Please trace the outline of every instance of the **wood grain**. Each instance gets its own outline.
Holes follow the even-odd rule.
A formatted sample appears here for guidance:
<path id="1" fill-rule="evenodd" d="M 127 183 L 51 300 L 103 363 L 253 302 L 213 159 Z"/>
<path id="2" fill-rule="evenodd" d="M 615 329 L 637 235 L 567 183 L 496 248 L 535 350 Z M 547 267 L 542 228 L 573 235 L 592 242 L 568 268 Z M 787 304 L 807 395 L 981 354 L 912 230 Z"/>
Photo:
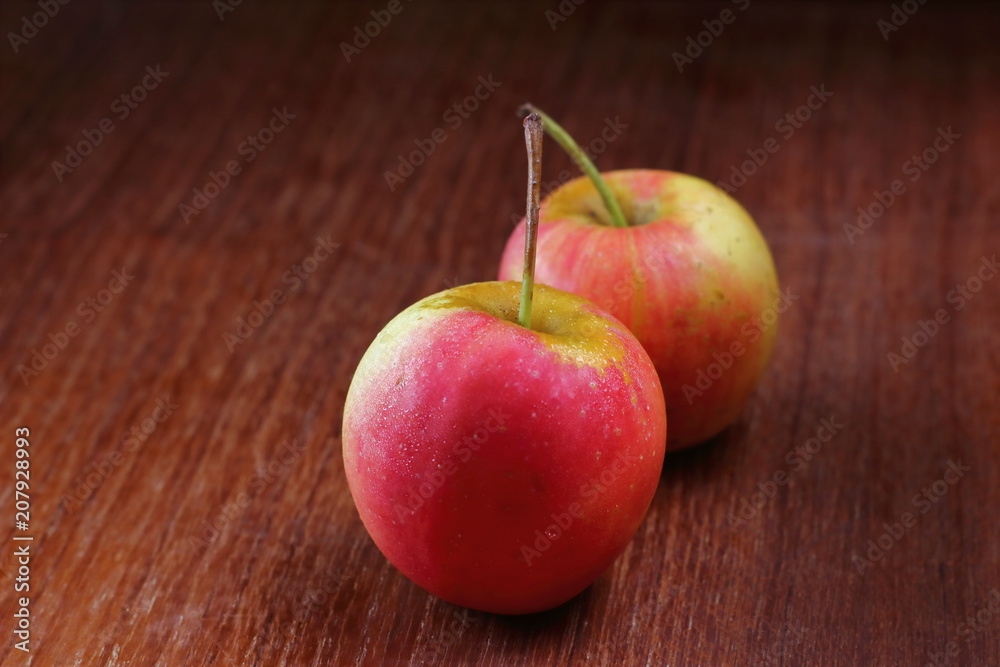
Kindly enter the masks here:
<path id="1" fill-rule="evenodd" d="M 337 664 L 922 665 L 951 648 L 948 665 L 1000 665 L 1000 335 L 1000 280 L 978 278 L 982 262 L 1000 253 L 999 17 L 989 4 L 926 3 L 884 40 L 877 21 L 890 19 L 891 3 L 652 4 L 587 2 L 550 28 L 558 3 L 408 3 L 349 63 L 340 47 L 386 3 L 242 3 L 221 17 L 205 2 L 68 3 L 15 52 L 8 42 L 2 50 L 0 281 L 0 439 L 0 499 L 14 513 L 15 428 L 31 428 L 31 523 L 26 532 L 3 520 L 0 662 L 12 665 L 333 665 Z M 451 284 L 494 278 L 502 245 L 524 205 L 524 149 L 515 108 L 528 99 L 549 111 L 586 145 L 615 119 L 627 126 L 600 151 L 598 166 L 675 169 L 723 182 L 771 138 L 777 147 L 736 192 L 770 242 L 783 284 L 797 298 L 784 316 L 772 366 L 737 424 L 703 447 L 670 456 L 646 523 L 614 566 L 580 597 L 549 613 L 513 618 L 463 611 L 428 595 L 392 569 L 365 533 L 348 493 L 339 450 L 342 406 L 353 369 L 378 330 L 405 305 Z M 30 534 L 30 654 L 15 649 L 15 535 Z M 115 128 L 61 181 L 52 167 L 106 117 Z M 672 57 L 725 9 L 734 19 L 680 72 Z M 385 175 L 439 127 L 445 138 L 403 182 L 388 188 Z M 889 357 L 941 310 L 948 320 L 895 370 Z M 861 235 L 844 231 L 898 179 L 904 189 Z M 116 101 L 147 77 L 147 65 L 167 73 L 124 118 Z M 276 110 L 293 116 L 251 160 L 241 144 L 267 126 Z M 958 135 L 924 172 L 906 169 L 947 128 Z M 18 31 L 38 5 L 11 1 L 0 10 L 3 31 Z M 500 83 L 464 117 L 448 111 L 476 92 L 481 77 Z M 559 150 L 546 150 L 545 181 L 576 172 Z M 180 204 L 194 205 L 194 188 L 216 195 L 186 222 Z M 232 161 L 240 168 L 218 192 L 207 184 Z M 825 418 L 840 426 L 827 442 L 811 441 Z M 906 513 L 914 516 L 901 537 L 881 537 Z M 859 561 L 879 539 L 890 547 L 869 565 Z M 952 484 L 937 481 L 958 461 L 969 469 Z M 803 112 L 815 86 L 833 95 Z M 780 121 L 796 111 L 808 118 L 794 127 Z M 788 484 L 768 486 L 778 471 L 790 474 Z"/>

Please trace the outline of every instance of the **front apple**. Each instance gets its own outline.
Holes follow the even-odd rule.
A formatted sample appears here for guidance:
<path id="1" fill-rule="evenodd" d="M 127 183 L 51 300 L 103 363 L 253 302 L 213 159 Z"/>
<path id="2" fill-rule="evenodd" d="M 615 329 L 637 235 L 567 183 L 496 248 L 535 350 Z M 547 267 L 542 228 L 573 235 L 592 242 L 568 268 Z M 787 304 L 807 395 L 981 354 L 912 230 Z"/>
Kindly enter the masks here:
<path id="1" fill-rule="evenodd" d="M 344 414 L 343 451 L 348 483 L 365 527 L 383 554 L 412 581 L 449 602 L 485 611 L 514 614 L 550 609 L 577 595 L 611 564 L 635 533 L 655 492 L 665 452 L 666 426 L 663 399 L 656 371 L 637 339 L 619 322 L 580 297 L 537 284 L 534 291 L 534 318 L 530 330 L 518 324 L 519 282 L 494 282 L 460 286 L 423 299 L 396 316 L 378 336 L 361 360 L 349 390 Z"/>
<path id="2" fill-rule="evenodd" d="M 670 448 L 685 447 L 713 436 L 738 417 L 745 402 L 767 365 L 776 335 L 778 279 L 768 246 L 751 217 L 734 199 L 703 179 L 675 172 L 651 170 L 621 170 L 602 174 L 630 226 L 612 227 L 602 199 L 591 180 L 582 177 L 566 183 L 541 204 L 535 280 L 580 295 L 603 307 L 627 326 L 644 345 L 661 377 L 670 425 Z M 521 274 L 524 243 L 523 221 L 508 240 L 499 271 L 501 281 Z"/>

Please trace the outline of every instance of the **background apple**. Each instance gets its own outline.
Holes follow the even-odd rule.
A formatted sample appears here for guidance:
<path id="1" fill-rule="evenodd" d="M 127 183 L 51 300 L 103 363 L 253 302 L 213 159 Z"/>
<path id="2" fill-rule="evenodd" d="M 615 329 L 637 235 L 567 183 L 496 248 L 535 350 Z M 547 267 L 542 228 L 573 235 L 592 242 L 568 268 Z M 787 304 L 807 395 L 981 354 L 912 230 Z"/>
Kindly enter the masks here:
<path id="1" fill-rule="evenodd" d="M 777 331 L 777 314 L 788 305 L 779 296 L 776 271 L 768 246 L 752 218 L 733 198 L 703 179 L 675 172 L 652 170 L 622 170 L 598 175 L 595 167 L 558 125 L 545 115 L 545 127 L 573 156 L 588 175 L 566 183 L 541 203 L 535 276 L 538 281 L 586 297 L 609 311 L 627 326 L 644 345 L 661 377 L 670 424 L 670 448 L 681 448 L 710 438 L 736 419 L 769 360 Z M 499 279 L 507 280 L 522 271 L 523 230 L 519 224 L 508 241 L 499 267 Z"/>
<path id="2" fill-rule="evenodd" d="M 517 324 L 519 282 L 491 282 L 457 287 L 421 300 L 398 315 L 380 333 L 359 364 L 348 393 L 343 426 L 344 462 L 352 495 L 369 534 L 386 557 L 415 583 L 448 601 L 480 610 L 504 613 L 525 613 L 550 609 L 578 594 L 612 563 L 637 530 L 656 489 L 664 456 L 666 429 L 663 399 L 655 369 L 637 339 L 622 325 L 579 296 L 536 285 L 533 329 Z"/>

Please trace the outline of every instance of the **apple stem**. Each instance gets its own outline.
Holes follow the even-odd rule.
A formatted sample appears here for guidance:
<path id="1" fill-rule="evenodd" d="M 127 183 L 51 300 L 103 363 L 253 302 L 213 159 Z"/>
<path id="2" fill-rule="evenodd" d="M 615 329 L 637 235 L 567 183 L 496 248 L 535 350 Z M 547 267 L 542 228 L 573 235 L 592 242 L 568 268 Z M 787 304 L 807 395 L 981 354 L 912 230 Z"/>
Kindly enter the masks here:
<path id="1" fill-rule="evenodd" d="M 528 103 L 521 106 L 521 112 L 538 115 L 542 120 L 544 129 L 570 156 L 578 166 L 590 179 L 598 191 L 609 214 L 613 227 L 628 227 L 629 224 L 620 206 L 592 161 L 576 142 L 569 133 L 544 112 Z"/>
<path id="2" fill-rule="evenodd" d="M 539 217 L 541 161 L 542 155 L 543 121 L 538 113 L 530 113 L 523 121 L 528 158 L 528 180 L 526 214 L 526 234 L 524 264 L 519 312 L 519 325 L 531 329 L 531 320 L 538 224 Z"/>

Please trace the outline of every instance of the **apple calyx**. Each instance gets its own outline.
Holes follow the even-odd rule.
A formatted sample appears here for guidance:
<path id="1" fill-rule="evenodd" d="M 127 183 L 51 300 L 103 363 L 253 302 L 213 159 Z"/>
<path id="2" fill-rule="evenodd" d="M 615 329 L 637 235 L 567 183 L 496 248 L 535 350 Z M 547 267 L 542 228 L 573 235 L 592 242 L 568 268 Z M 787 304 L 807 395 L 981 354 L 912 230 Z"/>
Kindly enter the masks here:
<path id="1" fill-rule="evenodd" d="M 608 212 L 613 226 L 618 227 L 628 227 L 629 223 L 620 206 L 592 161 L 569 133 L 545 113 L 530 103 L 520 106 L 519 113 L 538 115 L 541 119 L 544 131 L 551 137 L 566 151 L 581 170 L 591 181 L 599 193 Z"/>
<path id="2" fill-rule="evenodd" d="M 523 122 L 528 159 L 528 179 L 526 213 L 526 237 L 523 274 L 518 321 L 521 326 L 530 329 L 533 293 L 540 197 L 540 181 L 543 131 L 543 122 L 538 113 L 530 113 Z"/>

